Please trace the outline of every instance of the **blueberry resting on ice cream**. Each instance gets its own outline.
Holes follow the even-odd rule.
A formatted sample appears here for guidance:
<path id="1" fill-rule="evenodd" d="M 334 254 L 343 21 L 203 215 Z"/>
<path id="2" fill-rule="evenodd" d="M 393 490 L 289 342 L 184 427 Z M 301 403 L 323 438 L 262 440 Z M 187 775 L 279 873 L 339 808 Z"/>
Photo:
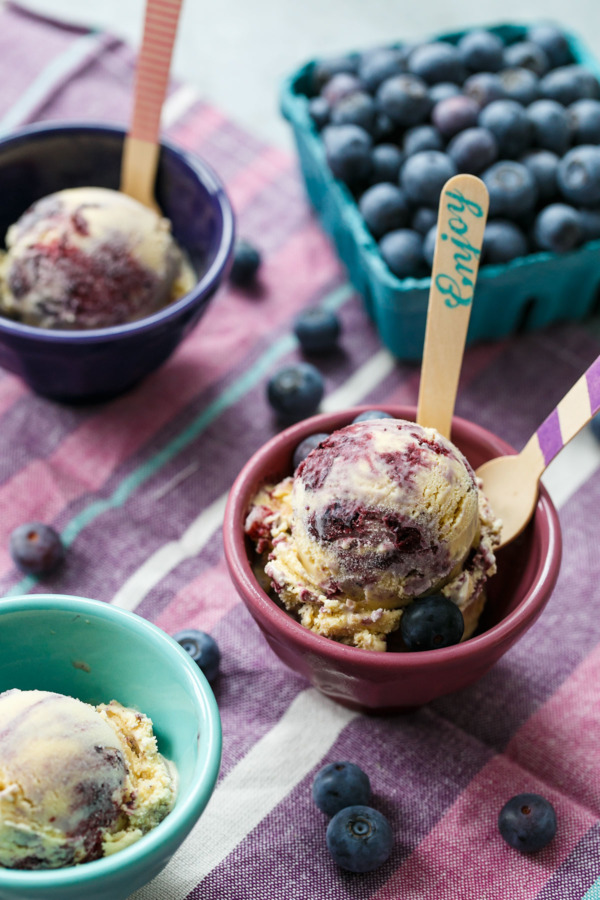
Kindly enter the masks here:
<path id="1" fill-rule="evenodd" d="M 385 651 L 387 636 L 398 628 L 403 610 L 413 599 L 440 592 L 453 601 L 463 613 L 465 639 L 474 632 L 485 600 L 484 583 L 495 571 L 494 548 L 499 544 L 500 522 L 494 517 L 468 461 L 454 445 L 433 430 L 399 419 L 385 418 L 354 423 L 333 433 L 309 454 L 292 477 L 262 487 L 252 501 L 244 529 L 256 548 L 260 578 L 307 629 L 350 645 Z"/>
<path id="2" fill-rule="evenodd" d="M 7 230 L 6 249 L 0 264 L 0 312 L 28 325 L 56 329 L 80 329 L 103 328 L 130 322 L 150 315 L 186 293 L 193 287 L 196 277 L 172 235 L 170 222 L 123 193 L 103 188 L 83 187 L 61 191 L 38 200 Z"/>

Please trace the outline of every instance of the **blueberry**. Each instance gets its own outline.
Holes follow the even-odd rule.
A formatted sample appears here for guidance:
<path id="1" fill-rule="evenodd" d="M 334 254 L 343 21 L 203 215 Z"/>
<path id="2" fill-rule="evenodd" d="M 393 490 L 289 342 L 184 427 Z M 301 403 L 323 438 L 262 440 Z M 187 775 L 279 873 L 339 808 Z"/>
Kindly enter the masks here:
<path id="1" fill-rule="evenodd" d="M 437 234 L 437 224 L 436 224 L 430 228 L 424 238 L 423 245 L 423 256 L 430 269 L 433 267 L 433 262 L 434 258 Z"/>
<path id="2" fill-rule="evenodd" d="M 404 65 L 401 54 L 394 48 L 379 48 L 363 56 L 359 65 L 358 74 L 365 89 L 373 94 L 383 81 L 404 71 Z"/>
<path id="3" fill-rule="evenodd" d="M 359 203 L 359 209 L 369 230 L 377 239 L 389 232 L 403 227 L 408 224 L 409 216 L 409 205 L 405 195 L 401 189 L 395 185 L 383 182 L 370 187 L 361 197 Z"/>
<path id="4" fill-rule="evenodd" d="M 10 538 L 10 552 L 13 560 L 20 570 L 27 574 L 40 575 L 48 574 L 55 570 L 60 565 L 64 558 L 64 548 L 59 534 L 51 526 L 38 522 L 33 522 L 20 525 L 12 531 Z"/>
<path id="5" fill-rule="evenodd" d="M 527 106 L 539 98 L 539 79 L 531 70 L 524 68 L 508 68 L 502 70 L 499 74 L 500 79 L 505 91 L 506 97 L 523 105 Z"/>
<path id="6" fill-rule="evenodd" d="M 573 204 L 592 207 L 600 204 L 600 146 L 581 145 L 570 150 L 559 162 L 557 176 L 559 189 L 565 198 Z"/>
<path id="7" fill-rule="evenodd" d="M 580 223 L 582 228 L 583 240 L 587 241 L 600 239 L 600 209 L 595 210 L 591 209 L 587 210 L 579 210 Z"/>
<path id="8" fill-rule="evenodd" d="M 326 84 L 335 76 L 339 74 L 356 74 L 359 60 L 356 55 L 343 55 L 320 60 L 315 65 L 311 74 L 312 88 L 314 93 L 318 94 Z"/>
<path id="9" fill-rule="evenodd" d="M 303 462 L 312 450 L 329 437 L 329 433 L 316 433 L 311 435 L 310 435 L 301 441 L 294 450 L 293 459 L 293 467 L 294 471 L 297 469 L 301 462 Z"/>
<path id="10" fill-rule="evenodd" d="M 459 643 L 464 633 L 464 621 L 460 609 L 448 598 L 441 594 L 436 594 L 415 600 L 405 608 L 401 618 L 400 625 L 401 636 L 409 651 L 423 651 L 442 648 Z"/>
<path id="11" fill-rule="evenodd" d="M 527 240 L 523 232 L 514 223 L 500 219 L 488 221 L 484 233 L 482 256 L 487 264 L 500 264 L 528 254 L 528 247 Z"/>
<path id="12" fill-rule="evenodd" d="M 321 94 L 332 107 L 338 103 L 344 98 L 361 89 L 361 84 L 358 78 L 354 75 L 342 72 L 333 76 L 323 88 Z"/>
<path id="13" fill-rule="evenodd" d="M 331 819 L 326 832 L 327 847 L 334 861 L 342 868 L 352 872 L 369 872 L 381 866 L 390 856 L 394 841 L 391 827 L 387 819 L 375 809 L 362 805 L 357 805 L 344 808 Z"/>
<path id="14" fill-rule="evenodd" d="M 596 440 L 600 441 L 600 413 L 597 413 L 591 420 L 591 427 L 592 433 L 596 439 Z"/>
<path id="15" fill-rule="evenodd" d="M 371 180 L 373 183 L 384 182 L 389 182 L 396 183 L 404 157 L 402 152 L 395 144 L 387 143 L 381 143 L 374 147 L 372 153 L 372 167 Z"/>
<path id="16" fill-rule="evenodd" d="M 325 98 L 321 96 L 313 97 L 309 102 L 309 115 L 319 131 L 328 124 L 331 110 L 329 104 Z"/>
<path id="17" fill-rule="evenodd" d="M 437 207 L 441 190 L 447 180 L 457 173 L 456 167 L 453 161 L 445 154 L 438 151 L 424 151 L 408 158 L 403 165 L 400 174 L 400 184 L 409 200 L 416 205 Z"/>
<path id="18" fill-rule="evenodd" d="M 283 420 L 298 420 L 314 414 L 317 410 L 324 394 L 324 385 L 322 376 L 314 366 L 308 363 L 297 363 L 284 366 L 271 376 L 267 384 L 267 398 L 275 413 Z"/>
<path id="19" fill-rule="evenodd" d="M 542 99 L 532 103 L 527 110 L 528 117 L 532 125 L 534 142 L 539 148 L 549 150 L 559 155 L 565 154 L 571 144 L 571 126 L 569 116 L 563 106 L 555 101 L 546 99 Z"/>
<path id="20" fill-rule="evenodd" d="M 455 97 L 451 97 L 436 104 L 431 115 L 432 120 L 442 134 L 448 138 L 467 128 L 471 127 L 477 124 L 480 109 L 476 101 L 469 97 L 462 94 Z"/>
<path id="21" fill-rule="evenodd" d="M 432 125 L 418 125 L 407 130 L 404 135 L 403 148 L 405 156 L 413 155 L 424 150 L 444 150 L 444 141 L 438 129 Z"/>
<path id="22" fill-rule="evenodd" d="M 554 26 L 549 24 L 540 24 L 531 27 L 527 33 L 527 40 L 541 47 L 547 55 L 549 62 L 552 67 L 557 67 L 566 65 L 572 61 L 572 57 L 568 41 L 564 33 Z"/>
<path id="23" fill-rule="evenodd" d="M 331 351 L 336 347 L 341 330 L 339 319 L 333 311 L 329 311 L 317 306 L 303 311 L 295 317 L 293 329 L 303 351 L 309 353 L 314 352 L 318 353 Z"/>
<path id="24" fill-rule="evenodd" d="M 433 105 L 449 97 L 459 95 L 461 91 L 459 86 L 450 82 L 441 82 L 429 87 L 429 95 L 432 105 Z"/>
<path id="25" fill-rule="evenodd" d="M 536 75 L 540 77 L 546 74 L 550 68 L 550 61 L 547 54 L 544 49 L 537 44 L 530 41 L 520 41 L 506 47 L 504 54 L 504 66 L 510 68 L 523 68 L 528 69 Z"/>
<path id="26" fill-rule="evenodd" d="M 348 184 L 359 182 L 369 176 L 372 169 L 372 162 L 371 155 L 372 141 L 368 133 L 357 125 L 330 125 L 325 128 L 322 133 L 327 161 L 334 176 Z"/>
<path id="27" fill-rule="evenodd" d="M 532 174 L 536 183 L 538 191 L 538 199 L 543 202 L 547 202 L 555 197 L 558 189 L 557 184 L 557 176 L 559 161 L 559 157 L 550 151 L 546 150 L 532 150 L 527 153 L 519 160 Z"/>
<path id="28" fill-rule="evenodd" d="M 421 79 L 411 75 L 399 75 L 385 80 L 378 89 L 376 95 L 376 102 L 379 110 L 386 115 L 398 126 L 407 127 L 423 122 L 429 114 L 432 105 L 428 92 L 426 83 Z"/>
<path id="29" fill-rule="evenodd" d="M 498 827 L 501 835 L 508 845 L 524 853 L 536 852 L 547 846 L 556 834 L 557 824 L 556 814 L 553 806 L 546 798 L 534 793 L 522 793 L 511 798 L 504 806 L 498 815 Z"/>
<path id="30" fill-rule="evenodd" d="M 371 95 L 363 91 L 357 91 L 339 100 L 333 108 L 330 117 L 333 124 L 338 125 L 353 124 L 365 129 L 369 134 L 373 131 L 376 119 L 376 112 L 375 103 Z"/>
<path id="31" fill-rule="evenodd" d="M 352 424 L 359 422 L 367 421 L 384 418 L 395 418 L 390 414 L 380 410 L 367 410 L 359 414 L 353 419 Z"/>
<path id="32" fill-rule="evenodd" d="M 414 213 L 411 222 L 411 228 L 421 234 L 425 236 L 431 228 L 437 224 L 438 215 L 437 210 L 427 207 L 418 207 Z"/>
<path id="33" fill-rule="evenodd" d="M 423 260 L 422 253 L 422 238 L 420 234 L 409 229 L 400 229 L 388 233 L 379 241 L 380 252 L 391 271 L 399 278 L 410 277 L 418 277 L 421 273 Z"/>
<path id="34" fill-rule="evenodd" d="M 478 121 L 480 126 L 489 129 L 494 135 L 498 143 L 500 156 L 504 158 L 517 158 L 528 149 L 532 141 L 533 129 L 526 112 L 520 104 L 513 100 L 506 99 L 492 102 L 481 110 Z"/>
<path id="35" fill-rule="evenodd" d="M 580 245 L 583 238 L 583 232 L 579 215 L 573 207 L 560 203 L 555 203 L 547 206 L 540 212 L 536 218 L 534 226 L 534 239 L 537 246 L 541 249 L 559 253 L 567 252 Z"/>
<path id="36" fill-rule="evenodd" d="M 443 41 L 438 41 L 424 44 L 416 48 L 411 54 L 408 61 L 408 68 L 411 73 L 421 78 L 429 84 L 433 84 L 441 82 L 450 82 L 458 84 L 462 84 L 466 77 L 467 73 L 459 52 L 457 48 L 451 44 Z"/>
<path id="37" fill-rule="evenodd" d="M 220 650 L 216 641 L 211 635 L 196 629 L 181 630 L 172 636 L 178 642 L 203 672 L 208 681 L 213 681 L 218 674 L 221 656 Z"/>
<path id="38" fill-rule="evenodd" d="M 466 67 L 473 72 L 495 72 L 502 68 L 504 47 L 502 40 L 496 35 L 489 31 L 477 29 L 464 35 L 458 42 L 458 51 Z"/>
<path id="39" fill-rule="evenodd" d="M 600 103 L 598 100 L 584 99 L 576 102 L 569 106 L 567 112 L 568 118 L 572 131 L 572 135 L 573 143 L 580 144 L 600 144 Z"/>
<path id="40" fill-rule="evenodd" d="M 506 99 L 506 93 L 501 80 L 498 74 L 487 72 L 481 72 L 470 76 L 465 82 L 463 86 L 463 93 L 467 96 L 471 97 L 478 105 L 480 109 L 497 100 Z"/>
<path id="41" fill-rule="evenodd" d="M 497 142 L 493 134 L 485 128 L 473 127 L 457 134 L 451 141 L 447 149 L 447 153 L 456 166 L 458 172 L 477 174 L 490 166 L 498 157 L 498 147 Z"/>
<path id="42" fill-rule="evenodd" d="M 229 276 L 230 281 L 237 286 L 244 287 L 251 285 L 254 281 L 261 264 L 261 256 L 258 250 L 254 246 L 244 239 L 239 239 L 235 241 L 233 261 Z"/>
<path id="43" fill-rule="evenodd" d="M 489 192 L 489 211 L 491 216 L 518 218 L 534 209 L 537 199 L 537 188 L 535 180 L 530 171 L 521 163 L 510 161 L 500 161 L 491 166 L 481 176 Z"/>
<path id="44" fill-rule="evenodd" d="M 581 99 L 597 99 L 600 95 L 600 85 L 597 78 L 592 72 L 580 65 L 570 65 L 551 70 L 540 82 L 540 89 L 542 96 L 554 100 L 567 106 Z"/>
<path id="45" fill-rule="evenodd" d="M 331 817 L 346 807 L 360 805 L 367 805 L 371 796 L 371 789 L 369 779 L 365 772 L 356 764 L 349 762 L 329 763 L 319 770 L 314 779 L 312 787 L 312 794 L 315 804 L 322 812 Z"/>

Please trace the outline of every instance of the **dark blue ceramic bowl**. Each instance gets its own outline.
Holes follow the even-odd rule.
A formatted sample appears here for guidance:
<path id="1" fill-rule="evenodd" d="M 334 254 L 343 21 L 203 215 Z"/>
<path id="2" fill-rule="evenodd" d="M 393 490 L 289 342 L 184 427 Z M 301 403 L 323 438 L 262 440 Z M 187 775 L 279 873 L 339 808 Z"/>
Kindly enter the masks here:
<path id="1" fill-rule="evenodd" d="M 57 400 L 69 402 L 86 402 L 108 398 L 123 392 L 163 363 L 206 310 L 208 303 L 227 274 L 233 246 L 234 222 L 231 204 L 219 179 L 204 162 L 182 150 L 162 143 L 156 186 L 157 201 L 164 215 L 171 220 L 174 237 L 186 251 L 199 278 L 192 291 L 155 314 L 130 324 L 84 331 L 61 331 L 31 327 L 0 317 L 0 366 L 22 377 L 34 391 Z M 97 186 L 118 189 L 124 130 L 105 125 L 34 125 L 0 140 L 0 237 L 34 201 L 50 193 L 70 187 Z"/>

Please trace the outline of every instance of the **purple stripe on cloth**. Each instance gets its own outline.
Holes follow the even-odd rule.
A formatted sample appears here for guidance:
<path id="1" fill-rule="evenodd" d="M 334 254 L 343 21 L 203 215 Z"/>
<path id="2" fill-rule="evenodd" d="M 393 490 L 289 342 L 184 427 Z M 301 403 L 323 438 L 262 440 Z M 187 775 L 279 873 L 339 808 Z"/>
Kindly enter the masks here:
<path id="1" fill-rule="evenodd" d="M 68 434 L 94 414 L 94 407 L 74 407 L 62 406 L 26 391 L 7 411 L 2 418 L 0 427 L 9 440 L 13 441 L 14 451 L 9 454 L 0 454 L 0 486 L 34 459 L 45 459 L 55 450 Z"/>
<path id="2" fill-rule="evenodd" d="M 586 373 L 586 378 L 590 401 L 591 414 L 593 415 L 600 410 L 600 357 L 594 363 L 588 370 Z"/>
<path id="3" fill-rule="evenodd" d="M 45 66 L 65 51 L 83 34 L 87 33 L 88 29 L 72 28 L 50 23 L 47 19 L 26 12 L 11 4 L 3 9 L 1 15 L 0 44 L 0 72 L 2 76 L 0 95 L 0 111 L 3 115 L 15 104 L 25 90 Z"/>
<path id="4" fill-rule="evenodd" d="M 262 636 L 244 605 L 240 601 L 216 626 L 212 632 L 222 651 L 220 674 L 213 686 L 220 712 L 223 731 L 223 749 L 220 780 L 240 761 L 256 742 L 276 724 L 296 696 L 308 686 L 306 681 L 283 665 L 266 645 Z"/>
<path id="5" fill-rule="evenodd" d="M 600 853 L 600 824 L 594 826 L 579 842 L 573 851 L 552 876 L 534 900 L 581 900 L 598 878 Z"/>
<path id="6" fill-rule="evenodd" d="M 563 447 L 563 442 L 558 412 L 555 408 L 537 430 L 537 435 L 541 451 L 546 465 L 548 465 L 556 455 Z"/>

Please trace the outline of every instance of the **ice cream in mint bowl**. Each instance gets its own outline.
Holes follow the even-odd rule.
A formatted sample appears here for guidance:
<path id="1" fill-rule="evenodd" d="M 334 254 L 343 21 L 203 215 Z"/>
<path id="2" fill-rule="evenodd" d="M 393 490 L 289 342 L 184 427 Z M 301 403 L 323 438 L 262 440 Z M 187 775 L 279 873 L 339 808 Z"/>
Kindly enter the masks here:
<path id="1" fill-rule="evenodd" d="M 384 417 L 354 422 L 367 407 L 313 416 L 277 434 L 251 457 L 232 486 L 224 518 L 225 553 L 233 583 L 271 648 L 284 663 L 308 679 L 321 692 L 345 706 L 367 712 L 395 712 L 414 708 L 471 684 L 484 675 L 536 620 L 550 597 L 558 575 L 561 556 L 561 537 L 557 512 L 543 487 L 531 522 L 521 536 L 497 552 L 499 525 L 478 485 L 473 471 L 488 459 L 515 451 L 499 437 L 474 423 L 454 417 L 451 442 L 415 424 L 416 411 L 412 406 L 379 407 Z M 431 614 L 442 617 L 440 646 L 435 617 L 430 648 L 418 617 Z M 313 448 L 306 457 L 298 448 L 310 437 Z M 448 637 L 458 617 L 460 634 Z"/>
<path id="2" fill-rule="evenodd" d="M 159 215 L 118 190 L 124 135 L 121 129 L 102 125 L 40 124 L 0 138 L 0 191 L 4 199 L 0 213 L 0 239 L 7 250 L 0 261 L 0 366 L 22 377 L 35 392 L 63 402 L 87 402 L 109 398 L 126 391 L 162 364 L 201 318 L 228 271 L 233 245 L 233 212 L 225 190 L 216 174 L 200 158 L 166 142 L 161 144 L 156 185 Z"/>
<path id="3" fill-rule="evenodd" d="M 0 898 L 12 900 L 124 900 L 156 876 L 164 868 L 200 817 L 213 791 L 218 774 L 221 752 L 221 725 L 215 698 L 202 672 L 180 645 L 158 628 L 137 615 L 98 601 L 62 595 L 30 595 L 5 599 L 0 607 L 3 648 L 0 666 Z"/>

